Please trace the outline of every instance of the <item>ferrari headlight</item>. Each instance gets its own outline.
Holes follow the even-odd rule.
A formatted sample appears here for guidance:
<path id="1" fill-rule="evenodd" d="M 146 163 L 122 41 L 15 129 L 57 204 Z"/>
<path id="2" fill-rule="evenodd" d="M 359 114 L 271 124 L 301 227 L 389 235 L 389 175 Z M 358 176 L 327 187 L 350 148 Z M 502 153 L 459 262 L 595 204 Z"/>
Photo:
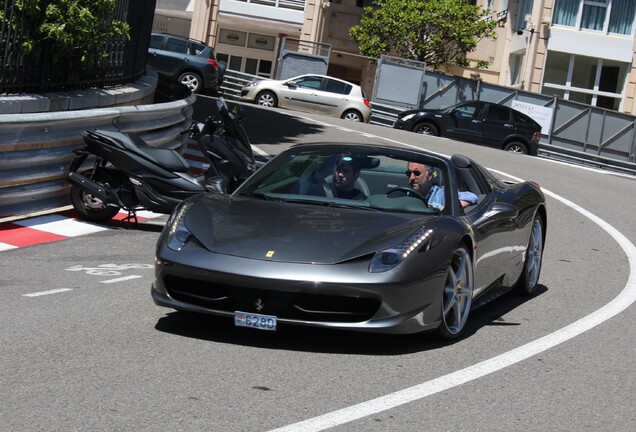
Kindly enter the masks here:
<path id="1" fill-rule="evenodd" d="M 415 113 L 410 113 L 412 114 L 408 114 L 403 117 L 402 116 L 399 120 L 403 121 L 407 121 L 414 117 L 417 114 Z"/>
<path id="2" fill-rule="evenodd" d="M 181 205 L 175 213 L 173 213 L 168 223 L 168 229 L 166 239 L 166 245 L 171 249 L 175 251 L 180 251 L 188 242 L 192 236 L 191 232 L 187 228 L 184 223 L 185 216 L 192 205 L 192 202 L 186 202 L 185 204 Z"/>
<path id="3" fill-rule="evenodd" d="M 412 253 L 417 250 L 430 238 L 433 231 L 433 229 L 421 228 L 402 242 L 395 246 L 375 253 L 374 257 L 372 259 L 368 270 L 373 273 L 376 273 L 388 271 L 396 267 Z"/>

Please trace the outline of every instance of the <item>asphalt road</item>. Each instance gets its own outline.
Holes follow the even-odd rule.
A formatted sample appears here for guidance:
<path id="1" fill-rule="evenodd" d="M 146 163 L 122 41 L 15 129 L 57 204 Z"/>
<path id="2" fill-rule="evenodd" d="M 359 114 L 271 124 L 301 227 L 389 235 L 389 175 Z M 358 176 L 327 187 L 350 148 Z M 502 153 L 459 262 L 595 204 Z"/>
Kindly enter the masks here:
<path id="1" fill-rule="evenodd" d="M 314 141 L 381 142 L 390 140 L 447 154 L 464 153 L 499 173 L 539 182 L 548 195 L 548 234 L 538 295 L 529 299 L 506 295 L 471 314 L 467 337 L 452 344 L 439 344 L 423 336 L 387 336 L 282 327 L 274 333 L 235 328 L 229 321 L 205 317 L 188 317 L 154 305 L 150 298 L 154 246 L 165 217 L 150 220 L 133 229 L 118 228 L 46 244 L 0 252 L 0 431 L 158 431 L 162 430 L 213 431 L 325 430 L 344 431 L 636 431 L 635 399 L 636 293 L 636 227 L 634 223 L 636 178 L 592 170 L 441 139 L 323 117 L 246 107 L 245 123 L 253 143 L 263 152 L 274 154 L 293 143 Z M 205 116 L 206 101 L 201 99 L 195 116 Z"/>

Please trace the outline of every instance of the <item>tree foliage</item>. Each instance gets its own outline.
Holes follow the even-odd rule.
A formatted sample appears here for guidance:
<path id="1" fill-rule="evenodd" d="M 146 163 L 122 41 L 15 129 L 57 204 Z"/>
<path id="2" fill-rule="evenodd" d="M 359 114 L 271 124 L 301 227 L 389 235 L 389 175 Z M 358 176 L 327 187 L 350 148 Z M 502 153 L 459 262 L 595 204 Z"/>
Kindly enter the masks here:
<path id="1" fill-rule="evenodd" d="M 81 71 L 90 70 L 100 63 L 108 60 L 107 42 L 128 39 L 130 29 L 127 23 L 112 19 L 117 0 L 16 0 L 11 14 L 1 15 L 0 19 L 23 38 L 21 44 L 23 54 L 41 56 L 45 48 L 49 51 L 54 66 L 68 65 L 72 74 L 81 74 Z"/>
<path id="2" fill-rule="evenodd" d="M 467 54 L 475 50 L 478 42 L 484 38 L 495 38 L 495 22 L 482 19 L 485 12 L 481 7 L 473 5 L 466 0 L 375 0 L 372 6 L 364 8 L 364 13 L 359 24 L 351 28 L 349 34 L 358 43 L 361 54 L 377 57 L 384 53 L 395 53 L 402 57 L 426 62 L 430 66 L 437 70 L 440 66 L 468 66 Z"/>

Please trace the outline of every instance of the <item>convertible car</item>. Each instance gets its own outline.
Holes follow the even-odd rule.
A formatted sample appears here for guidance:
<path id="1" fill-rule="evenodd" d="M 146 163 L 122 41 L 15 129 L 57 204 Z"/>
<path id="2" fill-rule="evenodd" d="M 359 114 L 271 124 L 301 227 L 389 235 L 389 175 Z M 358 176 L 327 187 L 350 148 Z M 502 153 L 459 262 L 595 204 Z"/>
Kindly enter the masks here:
<path id="1" fill-rule="evenodd" d="M 316 143 L 293 146 L 272 159 L 230 195 L 206 193 L 186 200 L 173 211 L 158 241 L 152 297 L 157 305 L 178 310 L 227 317 L 237 326 L 274 331 L 281 326 L 294 325 L 398 334 L 431 332 L 448 341 L 461 335 L 471 310 L 509 289 L 531 296 L 536 290 L 541 268 L 547 221 L 546 202 L 538 184 L 531 182 L 510 183 L 501 180 L 464 155 L 445 157 L 419 150 L 394 146 L 342 143 Z M 441 210 L 428 206 L 427 197 L 409 188 L 407 162 L 423 163 L 432 174 L 430 183 L 442 188 L 445 201 Z M 358 193 L 340 193 L 345 184 L 339 162 L 348 161 L 348 175 Z M 457 192 L 470 191 L 479 197 L 475 204 L 462 208 Z"/>

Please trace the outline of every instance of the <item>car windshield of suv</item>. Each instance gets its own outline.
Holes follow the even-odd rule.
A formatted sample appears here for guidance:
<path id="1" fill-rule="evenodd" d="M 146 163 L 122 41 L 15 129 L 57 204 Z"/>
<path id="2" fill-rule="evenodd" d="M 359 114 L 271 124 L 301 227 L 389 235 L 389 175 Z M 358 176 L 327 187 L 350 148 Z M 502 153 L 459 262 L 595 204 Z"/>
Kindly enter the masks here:
<path id="1" fill-rule="evenodd" d="M 409 187 L 409 175 L 406 175 L 408 162 L 415 162 L 426 165 L 432 174 L 432 179 L 428 185 L 431 192 L 438 189 L 437 193 L 443 203 L 449 193 L 442 185 L 448 184 L 448 168 L 439 160 L 429 156 L 356 148 L 352 149 L 348 146 L 330 146 L 322 148 L 288 150 L 275 158 L 257 172 L 235 191 L 234 195 L 262 199 L 283 201 L 292 204 L 309 204 L 323 206 L 352 207 L 362 210 L 413 213 L 437 214 L 444 212 L 430 206 L 426 198 Z M 415 175 L 420 175 L 419 171 L 415 170 Z"/>

